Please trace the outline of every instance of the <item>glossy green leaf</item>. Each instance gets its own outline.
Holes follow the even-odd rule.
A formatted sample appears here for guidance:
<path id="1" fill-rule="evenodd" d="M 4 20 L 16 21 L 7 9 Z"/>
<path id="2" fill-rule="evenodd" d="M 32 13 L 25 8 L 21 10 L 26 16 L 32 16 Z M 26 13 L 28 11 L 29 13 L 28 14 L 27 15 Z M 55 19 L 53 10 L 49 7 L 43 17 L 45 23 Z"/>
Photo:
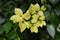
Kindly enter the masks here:
<path id="1" fill-rule="evenodd" d="M 47 22 L 50 20 L 50 11 L 48 9 L 44 12 Z"/>
<path id="2" fill-rule="evenodd" d="M 55 30 L 54 25 L 47 25 L 47 31 L 50 35 L 53 39 L 55 36 Z"/>

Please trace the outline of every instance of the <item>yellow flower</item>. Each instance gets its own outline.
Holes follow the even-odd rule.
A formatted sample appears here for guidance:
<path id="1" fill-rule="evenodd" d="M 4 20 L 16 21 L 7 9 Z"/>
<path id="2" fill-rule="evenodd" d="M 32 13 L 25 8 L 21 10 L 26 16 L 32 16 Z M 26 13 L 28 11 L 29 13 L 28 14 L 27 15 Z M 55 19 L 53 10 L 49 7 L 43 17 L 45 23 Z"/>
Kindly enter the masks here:
<path id="1" fill-rule="evenodd" d="M 33 6 L 35 6 L 35 10 L 38 11 L 40 11 L 40 7 L 38 3 L 37 3 Z"/>
<path id="2" fill-rule="evenodd" d="M 31 4 L 29 8 L 29 12 L 32 14 L 35 14 L 37 10 L 38 12 L 40 9 L 40 7 L 38 3 L 34 4 L 36 5 L 32 4 Z"/>
<path id="3" fill-rule="evenodd" d="M 38 21 L 39 15 L 37 14 L 33 14 L 35 15 L 32 15 L 31 23 L 36 23 Z"/>
<path id="4" fill-rule="evenodd" d="M 23 15 L 23 11 L 20 9 L 19 8 L 15 8 L 15 14 L 21 16 Z"/>
<path id="5" fill-rule="evenodd" d="M 15 8 L 15 15 L 11 16 L 10 21 L 11 19 L 14 23 L 18 22 L 19 24 L 20 31 L 22 32 L 27 28 L 28 30 L 29 28 L 32 33 L 34 33 L 32 32 L 38 33 L 38 27 L 43 27 L 43 25 L 46 26 L 46 22 L 45 21 L 44 22 L 45 18 L 43 11 L 47 10 L 46 9 L 45 6 L 42 6 L 40 10 L 40 7 L 38 3 L 35 4 L 31 4 L 28 10 L 23 14 L 23 11 L 21 9 L 17 8 Z"/>
<path id="6" fill-rule="evenodd" d="M 43 11 L 39 11 L 38 13 L 41 17 L 42 16 L 44 15 Z"/>
<path id="7" fill-rule="evenodd" d="M 43 27 L 42 23 L 39 21 L 37 21 L 34 25 L 34 26 L 39 27 Z"/>
<path id="8" fill-rule="evenodd" d="M 33 27 L 30 28 L 30 30 L 33 34 L 34 31 L 34 33 L 38 33 L 38 28 L 33 26 Z"/>
<path id="9" fill-rule="evenodd" d="M 45 20 L 45 16 L 41 16 L 40 15 L 39 20 Z"/>
<path id="10" fill-rule="evenodd" d="M 25 23 L 27 27 L 25 28 L 29 28 L 28 29 L 32 26 L 30 22 L 29 21 L 27 22 L 23 22 Z"/>
<path id="11" fill-rule="evenodd" d="M 44 11 L 46 10 L 46 8 L 43 4 L 43 6 L 41 6 L 41 10 Z"/>
<path id="12" fill-rule="evenodd" d="M 31 23 L 36 23 L 38 20 L 34 18 L 35 19 L 31 19 Z"/>
<path id="13" fill-rule="evenodd" d="M 42 25 L 46 26 L 46 22 L 45 21 L 41 21 Z"/>
<path id="14" fill-rule="evenodd" d="M 23 14 L 22 18 L 26 19 L 24 20 L 29 20 L 31 16 L 29 12 L 29 9 L 27 12 Z"/>
<path id="15" fill-rule="evenodd" d="M 35 14 L 36 13 L 34 4 L 31 4 L 29 8 L 29 12 L 32 14 Z"/>
<path id="16" fill-rule="evenodd" d="M 23 20 L 20 16 L 16 15 L 12 15 L 14 16 L 11 16 L 10 20 L 13 20 L 14 23 L 18 22 L 22 22 Z"/>
<path id="17" fill-rule="evenodd" d="M 23 32 L 26 28 L 26 24 L 24 23 L 19 23 L 20 31 Z"/>
<path id="18" fill-rule="evenodd" d="M 39 15 L 37 14 L 35 14 L 33 15 L 32 16 L 33 19 L 38 19 L 39 17 Z"/>

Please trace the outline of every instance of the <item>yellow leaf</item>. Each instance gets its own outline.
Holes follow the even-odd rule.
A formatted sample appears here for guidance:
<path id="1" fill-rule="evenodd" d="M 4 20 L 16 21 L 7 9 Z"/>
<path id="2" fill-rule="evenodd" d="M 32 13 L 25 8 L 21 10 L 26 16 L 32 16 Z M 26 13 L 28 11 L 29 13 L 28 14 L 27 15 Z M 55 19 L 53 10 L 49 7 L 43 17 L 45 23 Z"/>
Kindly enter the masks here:
<path id="1" fill-rule="evenodd" d="M 20 9 L 19 8 L 15 8 L 15 14 L 21 16 L 23 15 L 23 11 Z"/>

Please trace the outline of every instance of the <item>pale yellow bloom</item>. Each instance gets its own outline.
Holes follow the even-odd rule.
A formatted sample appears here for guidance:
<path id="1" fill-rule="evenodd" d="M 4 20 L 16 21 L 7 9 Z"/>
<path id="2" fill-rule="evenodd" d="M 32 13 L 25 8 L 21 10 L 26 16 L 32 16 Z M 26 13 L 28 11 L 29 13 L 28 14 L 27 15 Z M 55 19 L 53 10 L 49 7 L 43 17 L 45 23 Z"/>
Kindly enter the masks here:
<path id="1" fill-rule="evenodd" d="M 27 27 L 25 23 L 19 23 L 20 31 L 23 32 L 26 28 Z"/>
<path id="2" fill-rule="evenodd" d="M 15 14 L 21 16 L 23 15 L 23 11 L 20 9 L 19 8 L 15 8 Z"/>
<path id="3" fill-rule="evenodd" d="M 35 19 L 31 19 L 31 23 L 36 23 L 38 20 L 34 18 Z"/>
<path id="4" fill-rule="evenodd" d="M 45 21 L 41 21 L 42 25 L 46 26 L 46 22 Z"/>
<path id="5" fill-rule="evenodd" d="M 35 14 L 36 13 L 34 4 L 31 4 L 29 8 L 29 12 L 32 14 Z"/>
<path id="6" fill-rule="evenodd" d="M 11 16 L 10 20 L 13 20 L 14 23 L 18 22 L 22 22 L 24 20 L 18 15 L 14 15 L 12 16 Z"/>
<path id="7" fill-rule="evenodd" d="M 35 14 L 33 15 L 32 16 L 33 19 L 38 19 L 39 17 L 39 15 L 37 14 Z"/>
<path id="8" fill-rule="evenodd" d="M 26 28 L 28 28 L 29 29 L 32 25 L 29 21 L 27 22 L 23 22 L 26 24 Z"/>
<path id="9" fill-rule="evenodd" d="M 41 6 L 41 10 L 44 11 L 46 10 L 46 8 L 43 4 L 43 6 Z"/>
<path id="10" fill-rule="evenodd" d="M 34 31 L 34 33 L 38 33 L 38 28 L 33 26 L 33 27 L 30 28 L 30 30 L 33 34 Z"/>
<path id="11" fill-rule="evenodd" d="M 42 23 L 39 21 L 37 21 L 34 25 L 34 26 L 39 27 L 43 27 Z"/>
<path id="12" fill-rule="evenodd" d="M 23 14 L 22 18 L 26 19 L 24 20 L 29 20 L 31 16 L 29 12 L 29 9 L 27 12 Z"/>
<path id="13" fill-rule="evenodd" d="M 28 10 L 23 14 L 23 11 L 21 9 L 17 8 L 15 8 L 15 15 L 11 16 L 10 21 L 11 19 L 14 23 L 18 22 L 19 24 L 20 31 L 22 32 L 27 28 L 28 30 L 29 28 L 32 33 L 34 33 L 32 32 L 38 33 L 38 27 L 41 27 L 46 26 L 46 22 L 45 21 L 44 22 L 45 18 L 43 11 L 47 10 L 46 9 L 45 6 L 42 6 L 41 9 L 38 3 L 35 4 L 31 4 Z"/>
<path id="14" fill-rule="evenodd" d="M 40 14 L 38 15 L 43 16 L 44 15 L 43 11 L 40 11 L 36 14 Z"/>
<path id="15" fill-rule="evenodd" d="M 45 16 L 41 16 L 40 15 L 39 20 L 45 20 Z"/>
<path id="16" fill-rule="evenodd" d="M 39 15 L 37 14 L 33 14 L 35 15 L 32 15 L 31 23 L 36 23 L 38 21 Z"/>
<path id="17" fill-rule="evenodd" d="M 36 5 L 32 4 L 31 4 L 29 8 L 29 12 L 32 14 L 35 14 L 37 10 L 38 12 L 40 9 L 40 7 L 38 3 L 34 4 Z"/>
<path id="18" fill-rule="evenodd" d="M 35 6 L 35 10 L 38 11 L 40 11 L 40 7 L 38 3 L 37 3 L 33 6 Z"/>

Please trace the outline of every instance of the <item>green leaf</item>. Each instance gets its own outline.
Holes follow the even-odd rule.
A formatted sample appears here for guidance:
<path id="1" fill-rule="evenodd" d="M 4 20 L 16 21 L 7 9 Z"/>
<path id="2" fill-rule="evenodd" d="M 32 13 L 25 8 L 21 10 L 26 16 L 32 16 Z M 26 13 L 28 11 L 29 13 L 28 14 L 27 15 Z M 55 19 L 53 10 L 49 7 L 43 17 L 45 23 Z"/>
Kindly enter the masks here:
<path id="1" fill-rule="evenodd" d="M 53 10 L 56 12 L 57 16 L 59 16 L 60 14 L 60 5 Z"/>
<path id="2" fill-rule="evenodd" d="M 14 40 L 21 40 L 19 39 L 21 38 L 18 37 L 14 38 Z"/>
<path id="3" fill-rule="evenodd" d="M 18 27 L 18 24 L 16 22 L 14 25 L 13 23 L 13 27 L 14 31 L 16 31 Z"/>
<path id="4" fill-rule="evenodd" d="M 0 33 L 1 35 L 4 31 L 4 29 L 2 25 L 0 25 Z"/>
<path id="5" fill-rule="evenodd" d="M 9 21 L 8 20 L 5 24 L 5 31 L 7 34 L 10 30 L 12 26 L 12 23 Z"/>
<path id="6" fill-rule="evenodd" d="M 6 33 L 7 38 L 12 39 L 13 39 L 18 36 L 16 32 L 13 31 L 9 32 L 7 35 Z"/>
<path id="7" fill-rule="evenodd" d="M 6 40 L 6 38 L 2 38 L 1 40 Z"/>
<path id="8" fill-rule="evenodd" d="M 47 25 L 47 31 L 50 35 L 53 39 L 55 36 L 55 30 L 54 25 Z"/>
<path id="9" fill-rule="evenodd" d="M 50 20 L 50 11 L 48 9 L 44 12 L 47 22 Z"/>
<path id="10" fill-rule="evenodd" d="M 56 25 L 58 25 L 58 20 L 57 16 L 55 12 L 51 12 L 50 19 L 50 23 Z"/>
<path id="11" fill-rule="evenodd" d="M 50 4 L 46 4 L 47 9 L 51 10 L 51 8 L 52 8 Z"/>
<path id="12" fill-rule="evenodd" d="M 48 0 L 53 4 L 55 4 L 59 2 L 59 0 Z"/>
<path id="13" fill-rule="evenodd" d="M 54 39 L 55 40 L 60 40 L 60 33 L 58 32 L 57 31 Z"/>
<path id="14" fill-rule="evenodd" d="M 1 17 L 0 18 L 0 24 L 4 23 L 5 21 L 5 19 Z"/>
<path id="15" fill-rule="evenodd" d="M 25 3 L 26 4 L 22 4 L 20 7 L 23 11 L 24 13 L 28 7 L 29 6 Z"/>

